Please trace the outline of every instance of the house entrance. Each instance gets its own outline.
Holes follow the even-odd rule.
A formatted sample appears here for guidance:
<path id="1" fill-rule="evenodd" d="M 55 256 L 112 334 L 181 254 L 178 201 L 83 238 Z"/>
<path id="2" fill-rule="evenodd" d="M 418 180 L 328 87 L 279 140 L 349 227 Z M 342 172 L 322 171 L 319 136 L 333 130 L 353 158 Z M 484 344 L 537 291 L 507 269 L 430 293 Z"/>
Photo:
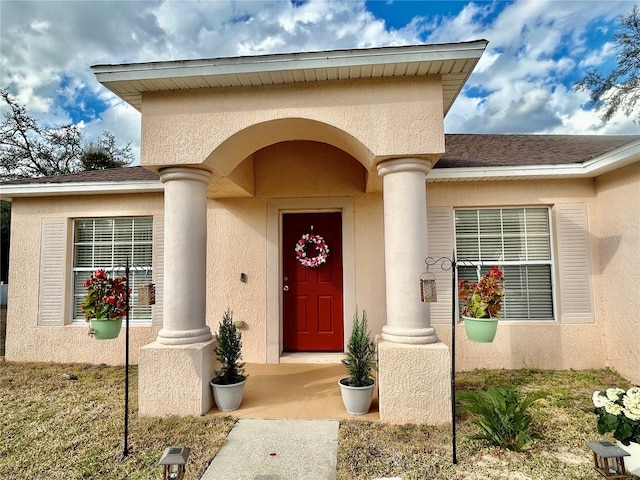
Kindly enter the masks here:
<path id="1" fill-rule="evenodd" d="M 339 211 L 329 213 L 300 213 L 283 215 L 283 250 L 282 254 L 283 290 L 283 352 L 342 352 L 344 348 L 342 240 L 342 215 Z M 310 265 L 303 265 L 300 258 L 305 259 Z M 323 253 L 325 245 L 328 251 L 325 259 Z M 302 251 L 298 253 L 296 249 L 297 244 Z M 309 239 L 305 241 L 305 234 L 309 234 Z M 301 257 L 303 251 L 307 257 Z"/>

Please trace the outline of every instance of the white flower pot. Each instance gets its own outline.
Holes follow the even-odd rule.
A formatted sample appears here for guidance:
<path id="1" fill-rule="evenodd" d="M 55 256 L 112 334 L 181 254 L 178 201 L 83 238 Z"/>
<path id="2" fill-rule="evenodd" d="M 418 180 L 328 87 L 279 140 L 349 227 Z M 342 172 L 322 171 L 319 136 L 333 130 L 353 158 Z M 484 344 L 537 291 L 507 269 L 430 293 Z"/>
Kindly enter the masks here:
<path id="1" fill-rule="evenodd" d="M 633 442 L 630 443 L 630 445 L 626 446 L 619 441 L 617 441 L 617 446 L 621 448 L 630 453 L 630 456 L 625 456 L 624 461 L 627 473 L 633 474 L 640 477 L 640 444 Z"/>
<path id="2" fill-rule="evenodd" d="M 245 380 L 239 383 L 228 385 L 217 384 L 212 381 L 209 383 L 211 384 L 215 402 L 217 409 L 224 412 L 236 410 L 238 409 L 242 401 L 246 382 L 246 377 Z"/>
<path id="3" fill-rule="evenodd" d="M 353 387 L 345 384 L 348 380 L 348 376 L 339 380 L 338 383 L 340 385 L 342 398 L 343 402 L 348 413 L 352 415 L 363 415 L 369 412 L 372 401 L 375 383 L 369 386 L 361 387 Z"/>

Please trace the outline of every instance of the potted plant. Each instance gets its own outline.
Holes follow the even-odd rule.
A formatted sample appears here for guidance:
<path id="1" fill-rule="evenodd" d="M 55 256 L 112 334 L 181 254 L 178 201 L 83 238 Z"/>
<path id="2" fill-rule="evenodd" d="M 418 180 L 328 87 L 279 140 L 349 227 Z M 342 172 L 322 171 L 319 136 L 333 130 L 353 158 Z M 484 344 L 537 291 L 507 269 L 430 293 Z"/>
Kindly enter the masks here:
<path id="1" fill-rule="evenodd" d="M 465 280 L 459 280 L 458 289 L 459 300 L 465 301 L 461 309 L 461 314 L 465 323 L 465 329 L 467 336 L 471 341 L 481 343 L 491 343 L 495 336 L 500 315 L 504 293 L 501 284 L 504 280 L 502 271 L 495 266 L 479 278 L 478 282 L 469 282 Z"/>
<path id="2" fill-rule="evenodd" d="M 238 409 L 242 401 L 247 377 L 244 371 L 244 363 L 241 362 L 242 354 L 241 332 L 234 326 L 232 313 L 228 308 L 223 316 L 223 320 L 219 324 L 217 335 L 218 344 L 214 351 L 216 358 L 220 365 L 220 370 L 215 370 L 215 376 L 210 382 L 217 407 L 221 411 L 232 411 Z"/>
<path id="3" fill-rule="evenodd" d="M 630 458 L 625 456 L 625 465 L 628 472 L 640 476 L 640 387 L 632 387 L 626 390 L 619 388 L 610 388 L 604 391 L 596 391 L 593 395 L 594 412 L 597 416 L 597 429 L 599 434 L 612 433 L 614 438 L 618 441 L 619 446 L 631 454 Z"/>
<path id="4" fill-rule="evenodd" d="M 368 329 L 366 312 L 364 309 L 360 320 L 357 308 L 353 320 L 353 325 L 346 352 L 346 357 L 341 361 L 346 367 L 349 376 L 339 380 L 343 402 L 348 413 L 355 415 L 362 415 L 368 413 L 372 400 L 375 381 L 371 374 L 375 366 L 376 344 L 371 338 Z"/>
<path id="5" fill-rule="evenodd" d="M 128 306 L 128 295 L 125 276 L 112 277 L 103 269 L 98 269 L 82 284 L 87 290 L 81 308 L 86 320 L 90 325 L 89 334 L 98 340 L 112 339 L 118 336 L 121 328 L 122 318 L 126 315 Z"/>

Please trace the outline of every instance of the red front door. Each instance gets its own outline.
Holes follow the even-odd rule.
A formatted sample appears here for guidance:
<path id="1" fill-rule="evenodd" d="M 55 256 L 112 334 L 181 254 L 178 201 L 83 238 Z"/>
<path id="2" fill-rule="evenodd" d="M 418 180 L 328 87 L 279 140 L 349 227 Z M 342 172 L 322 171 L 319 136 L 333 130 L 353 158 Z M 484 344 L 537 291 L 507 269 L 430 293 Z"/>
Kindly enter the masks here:
<path id="1" fill-rule="evenodd" d="M 343 293 L 341 212 L 335 213 L 307 213 L 283 215 L 283 307 L 283 350 L 291 352 L 342 352 L 344 347 L 343 338 Z M 320 235 L 328 248 L 326 262 L 317 266 L 303 266 L 297 257 L 296 245 L 305 234 Z M 320 255 L 315 245 L 306 244 L 304 251 L 309 259 Z"/>

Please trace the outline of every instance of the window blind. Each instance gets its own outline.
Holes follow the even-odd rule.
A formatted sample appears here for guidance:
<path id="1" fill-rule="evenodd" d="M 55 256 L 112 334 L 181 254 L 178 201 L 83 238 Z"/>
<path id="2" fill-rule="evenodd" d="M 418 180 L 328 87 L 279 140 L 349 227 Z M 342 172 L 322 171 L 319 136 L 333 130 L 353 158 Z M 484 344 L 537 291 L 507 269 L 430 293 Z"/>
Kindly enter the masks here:
<path id="1" fill-rule="evenodd" d="M 481 273 L 496 265 L 503 269 L 505 280 L 504 284 L 505 296 L 503 301 L 502 320 L 553 320 L 552 263 L 549 221 L 549 210 L 545 207 L 458 209 L 455 213 L 456 252 L 459 263 L 458 276 L 463 279 L 477 280 L 477 268 L 463 265 L 465 261 L 481 266 Z"/>
<path id="2" fill-rule="evenodd" d="M 151 306 L 137 306 L 138 288 L 141 283 L 152 282 L 153 248 L 153 217 L 138 217 L 131 218 L 76 219 L 74 223 L 73 268 L 73 322 L 86 322 L 80 308 L 86 292 L 82 284 L 97 269 L 102 268 L 116 276 L 125 274 L 125 267 L 128 259 L 130 266 L 129 280 L 131 291 L 130 323 L 151 323 Z"/>

